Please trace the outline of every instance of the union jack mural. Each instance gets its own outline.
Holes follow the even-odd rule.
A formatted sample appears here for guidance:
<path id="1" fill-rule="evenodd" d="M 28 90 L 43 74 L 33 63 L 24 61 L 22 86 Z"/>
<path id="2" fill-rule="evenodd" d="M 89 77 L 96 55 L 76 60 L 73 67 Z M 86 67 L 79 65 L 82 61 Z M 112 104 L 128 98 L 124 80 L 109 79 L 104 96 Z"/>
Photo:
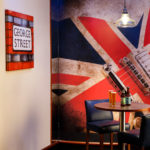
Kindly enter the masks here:
<path id="1" fill-rule="evenodd" d="M 80 132 L 84 132 L 86 118 L 85 115 L 84 100 L 104 99 L 108 98 L 108 90 L 112 89 L 117 91 L 117 101 L 120 101 L 119 90 L 114 82 L 110 80 L 104 69 L 104 64 L 111 64 L 113 70 L 120 79 L 124 85 L 130 87 L 130 91 L 135 101 L 143 103 L 150 103 L 150 87 L 150 37 L 150 11 L 146 10 L 136 26 L 131 28 L 118 28 L 113 24 L 103 19 L 98 18 L 81 16 L 64 19 L 60 21 L 56 21 L 52 20 L 52 88 L 53 104 L 59 104 L 60 122 L 59 127 L 65 130 L 72 130 Z M 125 121 L 131 123 L 133 118 L 128 113 Z M 118 113 L 114 114 L 114 119 L 118 121 Z M 55 39 L 59 38 L 59 40 Z"/>

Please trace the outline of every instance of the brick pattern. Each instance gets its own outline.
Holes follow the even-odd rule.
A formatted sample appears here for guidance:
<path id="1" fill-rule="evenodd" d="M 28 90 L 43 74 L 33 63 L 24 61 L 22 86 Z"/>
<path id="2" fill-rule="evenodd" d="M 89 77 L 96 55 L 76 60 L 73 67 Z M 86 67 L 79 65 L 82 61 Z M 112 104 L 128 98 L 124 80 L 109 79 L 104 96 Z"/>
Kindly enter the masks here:
<path id="1" fill-rule="evenodd" d="M 33 16 L 31 16 L 16 12 L 8 10 L 5 10 L 5 22 L 6 46 L 6 69 L 7 71 L 18 70 L 22 69 L 33 68 L 34 66 L 34 33 L 33 20 Z M 22 27 L 30 28 L 31 29 L 32 45 L 32 49 L 31 51 L 21 50 L 21 49 L 17 51 L 13 50 L 13 25 L 19 26 Z"/>

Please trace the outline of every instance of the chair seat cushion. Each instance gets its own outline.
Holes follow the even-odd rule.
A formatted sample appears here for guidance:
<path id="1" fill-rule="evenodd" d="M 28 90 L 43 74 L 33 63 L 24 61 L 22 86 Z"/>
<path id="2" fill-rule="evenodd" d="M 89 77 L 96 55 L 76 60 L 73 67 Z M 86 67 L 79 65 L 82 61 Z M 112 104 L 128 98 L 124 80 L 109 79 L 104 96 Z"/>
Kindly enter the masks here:
<path id="1" fill-rule="evenodd" d="M 137 144 L 140 144 L 139 137 L 140 130 L 138 129 L 132 129 L 134 130 L 130 130 L 126 132 L 119 132 L 118 135 L 118 142 L 121 143 L 135 144 L 139 145 Z"/>
<path id="2" fill-rule="evenodd" d="M 103 133 L 114 132 L 118 132 L 120 129 L 119 125 L 119 121 L 111 120 L 104 120 L 102 121 L 98 121 L 88 122 L 87 124 L 87 128 L 90 130 L 94 130 L 92 131 Z M 129 124 L 126 124 L 126 130 L 129 130 L 129 126 L 130 128 Z"/>

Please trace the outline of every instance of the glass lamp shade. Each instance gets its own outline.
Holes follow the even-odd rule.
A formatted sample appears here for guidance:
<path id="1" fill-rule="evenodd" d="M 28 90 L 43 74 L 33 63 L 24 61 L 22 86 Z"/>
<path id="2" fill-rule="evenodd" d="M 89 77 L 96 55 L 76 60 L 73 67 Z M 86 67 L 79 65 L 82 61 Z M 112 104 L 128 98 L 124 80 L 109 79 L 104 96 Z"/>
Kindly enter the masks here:
<path id="1" fill-rule="evenodd" d="M 117 20 L 115 24 L 117 25 L 115 26 L 122 27 L 131 27 L 135 26 L 135 21 L 129 17 L 129 15 L 126 8 L 124 8 L 120 19 Z"/>
<path id="2" fill-rule="evenodd" d="M 135 25 L 135 21 L 129 17 L 129 14 L 122 14 L 121 18 L 116 21 L 116 25 L 119 27 L 134 27 Z"/>

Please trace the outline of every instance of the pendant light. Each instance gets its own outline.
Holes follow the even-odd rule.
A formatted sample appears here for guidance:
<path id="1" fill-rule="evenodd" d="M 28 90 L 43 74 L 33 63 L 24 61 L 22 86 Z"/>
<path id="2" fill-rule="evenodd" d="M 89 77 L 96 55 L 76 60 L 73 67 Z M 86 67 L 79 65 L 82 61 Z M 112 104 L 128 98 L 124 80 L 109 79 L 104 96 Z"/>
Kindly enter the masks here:
<path id="1" fill-rule="evenodd" d="M 115 24 L 116 24 L 116 26 L 125 28 L 126 27 L 134 27 L 135 25 L 135 21 L 129 17 L 129 16 L 126 6 L 126 0 L 124 0 L 124 7 L 122 13 L 121 18 L 117 20 Z"/>

